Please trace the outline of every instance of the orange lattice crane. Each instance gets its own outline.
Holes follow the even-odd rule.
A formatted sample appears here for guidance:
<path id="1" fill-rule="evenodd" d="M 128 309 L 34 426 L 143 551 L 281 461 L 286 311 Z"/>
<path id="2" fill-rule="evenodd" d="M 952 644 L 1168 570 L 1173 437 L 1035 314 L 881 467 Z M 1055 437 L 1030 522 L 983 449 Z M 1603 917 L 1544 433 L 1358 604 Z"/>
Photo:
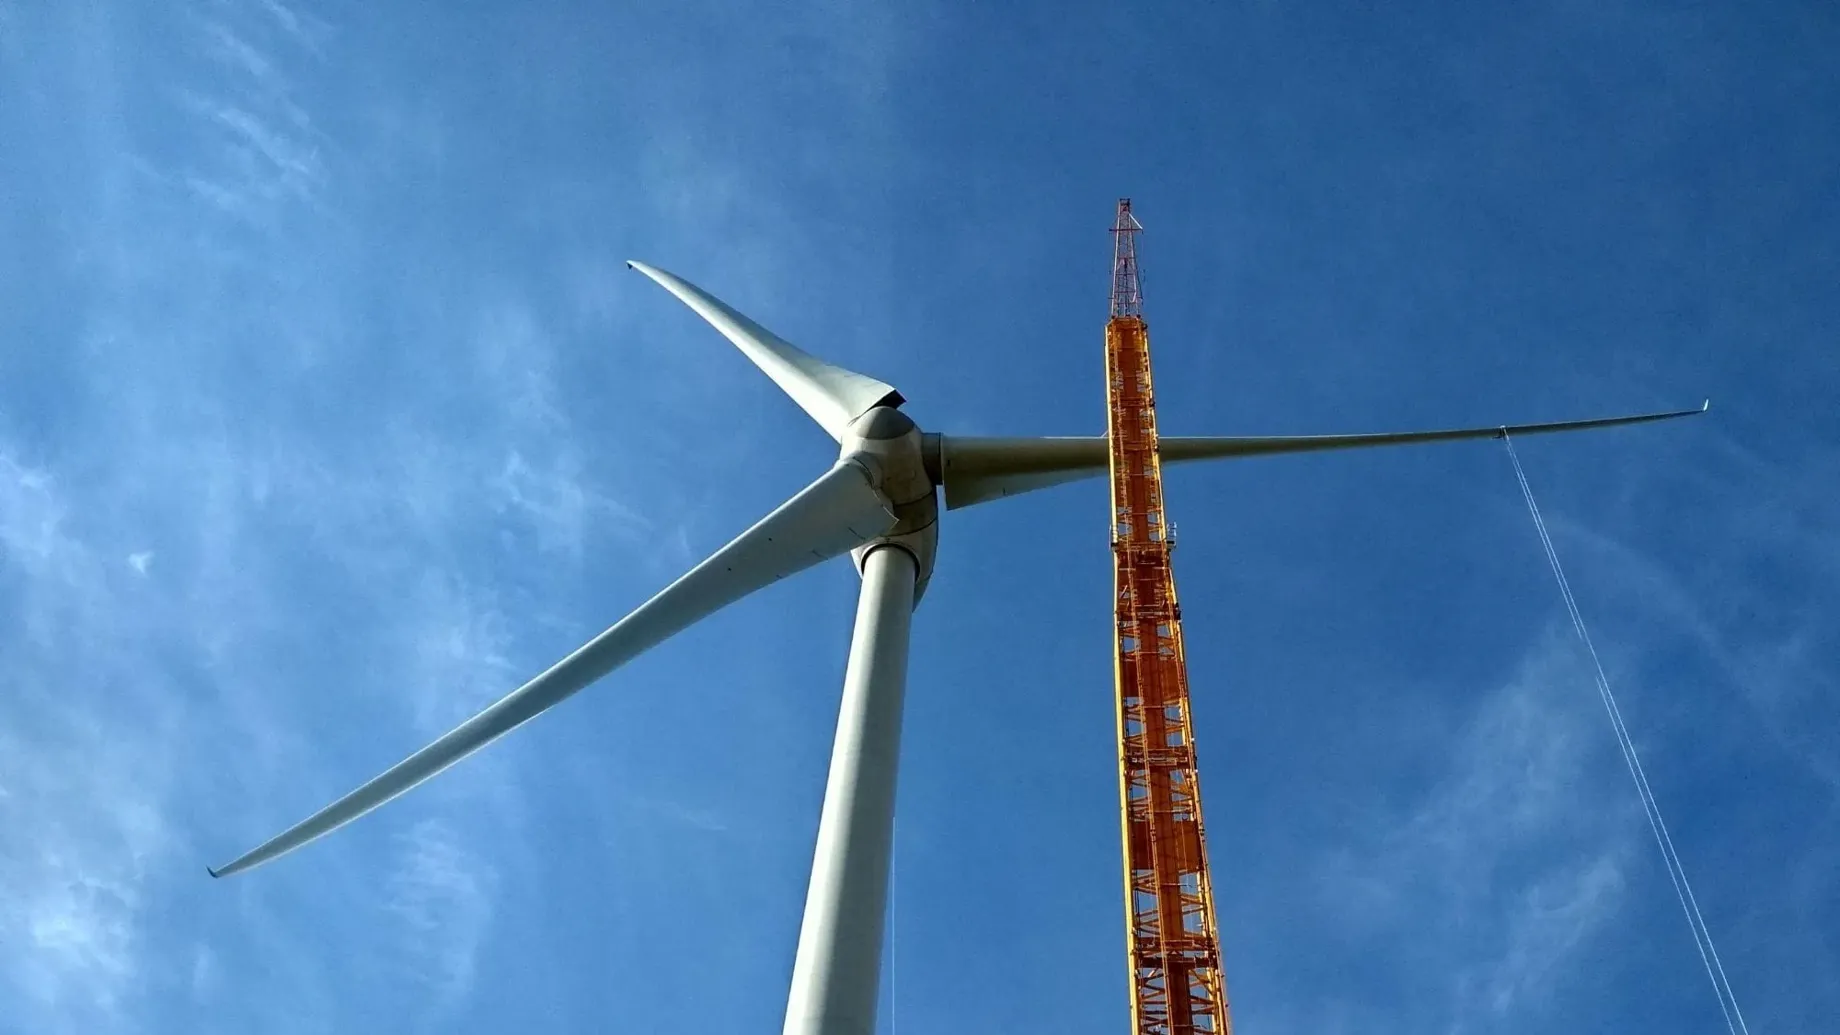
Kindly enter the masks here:
<path id="1" fill-rule="evenodd" d="M 1114 259 L 1110 314 L 1105 340 L 1108 393 L 1108 432 L 1113 509 L 1112 542 L 1115 569 L 1116 677 L 1128 963 L 1130 974 L 1133 1035 L 1189 1035 L 1231 1032 L 1202 819 L 1181 618 L 1171 567 L 1174 537 L 1164 509 L 1151 366 L 1135 247 L 1141 226 L 1132 214 L 1129 199 L 1119 200 L 1114 228 Z"/>

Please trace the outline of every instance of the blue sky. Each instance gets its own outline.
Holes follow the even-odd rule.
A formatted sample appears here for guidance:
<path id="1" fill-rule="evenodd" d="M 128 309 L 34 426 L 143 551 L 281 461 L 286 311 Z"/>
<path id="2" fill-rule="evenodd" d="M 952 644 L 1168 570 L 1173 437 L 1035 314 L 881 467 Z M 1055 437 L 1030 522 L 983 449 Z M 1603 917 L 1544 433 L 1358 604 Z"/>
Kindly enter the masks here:
<path id="1" fill-rule="evenodd" d="M 716 334 L 621 260 L 638 257 L 685 275 L 815 353 L 898 384 L 924 427 L 977 434 L 1098 433 L 1110 211 L 1120 194 L 1136 199 L 1165 433 L 1289 434 L 1579 417 L 1715 401 L 1695 422 L 1524 442 L 1520 449 L 1753 1030 L 1822 1032 L 1840 1012 L 1840 294 L 1839 22 L 1830 4 L 1234 5 L 763 5 L 130 3 L 0 4 L 0 991 L 0 1029 L 23 1032 L 778 1030 L 856 590 L 839 561 L 740 603 L 399 802 L 293 857 L 224 883 L 203 874 L 385 767 L 597 632 L 821 471 L 834 447 Z M 1487 442 L 1183 468 L 1169 477 L 1216 887 L 1236 1021 L 1244 1032 L 1720 1031 L 1723 1026 L 1499 444 Z M 905 1032 L 1123 1031 L 1125 1016 L 1103 484 L 1093 481 L 947 516 L 938 571 L 915 623 L 882 1029 Z"/>

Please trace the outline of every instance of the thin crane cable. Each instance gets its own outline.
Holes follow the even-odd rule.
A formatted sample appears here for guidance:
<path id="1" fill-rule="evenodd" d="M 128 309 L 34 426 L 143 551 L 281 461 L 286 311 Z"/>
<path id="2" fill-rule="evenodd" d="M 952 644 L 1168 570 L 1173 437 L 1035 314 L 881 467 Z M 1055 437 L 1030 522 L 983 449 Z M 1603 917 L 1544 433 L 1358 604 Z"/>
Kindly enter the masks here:
<path id="1" fill-rule="evenodd" d="M 1575 630 L 1592 662 L 1596 685 L 1617 738 L 1619 748 L 1638 791 L 1653 834 L 1719 1004 L 1730 1034 L 1749 1032 L 1680 859 L 1630 735 L 1561 563 L 1509 434 L 1504 427 L 1500 434 L 1505 444 L 1526 503 Z"/>

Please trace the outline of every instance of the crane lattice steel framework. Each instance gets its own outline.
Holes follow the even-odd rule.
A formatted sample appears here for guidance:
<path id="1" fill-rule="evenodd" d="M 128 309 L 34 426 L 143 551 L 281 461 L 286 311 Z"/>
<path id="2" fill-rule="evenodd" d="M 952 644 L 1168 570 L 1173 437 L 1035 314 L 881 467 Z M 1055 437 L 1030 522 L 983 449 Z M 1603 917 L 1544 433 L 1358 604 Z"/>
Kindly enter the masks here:
<path id="1" fill-rule="evenodd" d="M 1228 1035 L 1231 1031 L 1202 819 L 1180 611 L 1171 566 L 1174 535 L 1164 509 L 1149 346 L 1136 255 L 1136 234 L 1142 230 L 1126 198 L 1119 200 L 1114 228 L 1114 263 L 1106 351 L 1116 630 L 1116 679 L 1128 963 L 1130 973 L 1133 1035 Z"/>

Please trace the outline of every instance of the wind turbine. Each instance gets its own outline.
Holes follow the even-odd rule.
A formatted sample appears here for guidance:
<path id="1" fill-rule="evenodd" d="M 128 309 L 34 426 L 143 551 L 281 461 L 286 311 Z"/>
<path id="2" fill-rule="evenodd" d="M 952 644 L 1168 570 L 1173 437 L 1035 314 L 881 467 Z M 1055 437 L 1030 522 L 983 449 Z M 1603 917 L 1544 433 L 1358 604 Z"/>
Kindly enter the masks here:
<path id="1" fill-rule="evenodd" d="M 1110 455 L 1105 437 L 979 438 L 924 433 L 899 409 L 905 398 L 891 385 L 812 357 L 680 277 L 642 263 L 627 264 L 665 288 L 732 342 L 840 445 L 838 460 L 809 485 L 587 644 L 437 740 L 312 816 L 211 873 L 214 878 L 240 873 L 301 847 L 393 799 L 552 707 L 701 619 L 764 587 L 828 559 L 850 553 L 862 583 L 784 1026 L 785 1035 L 839 1035 L 872 1032 L 876 1006 L 911 615 L 934 569 L 940 492 L 950 510 L 1107 472 Z M 1687 410 L 1557 423 L 1398 433 L 1288 437 L 1166 437 L 1159 442 L 1165 463 L 1584 429 L 1657 421 L 1705 411 Z"/>

